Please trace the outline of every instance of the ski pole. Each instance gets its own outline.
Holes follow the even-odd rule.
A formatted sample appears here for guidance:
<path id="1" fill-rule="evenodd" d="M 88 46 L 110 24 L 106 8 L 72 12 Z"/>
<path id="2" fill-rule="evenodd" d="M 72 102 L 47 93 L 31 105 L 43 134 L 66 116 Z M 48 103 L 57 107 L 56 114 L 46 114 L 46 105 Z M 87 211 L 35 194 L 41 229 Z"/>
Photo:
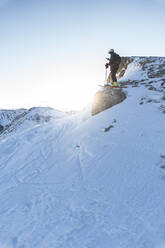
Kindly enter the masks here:
<path id="1" fill-rule="evenodd" d="M 107 70 L 106 68 L 105 75 L 105 86 L 107 83 Z"/>

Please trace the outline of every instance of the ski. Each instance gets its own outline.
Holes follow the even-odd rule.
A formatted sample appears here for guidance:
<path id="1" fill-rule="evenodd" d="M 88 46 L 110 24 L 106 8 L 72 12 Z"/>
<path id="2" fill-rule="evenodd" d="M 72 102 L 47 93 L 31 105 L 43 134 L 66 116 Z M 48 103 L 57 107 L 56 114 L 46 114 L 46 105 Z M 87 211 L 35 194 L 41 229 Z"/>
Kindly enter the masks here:
<path id="1" fill-rule="evenodd" d="M 126 86 L 113 86 L 106 84 L 108 85 L 97 85 L 104 88 L 108 87 L 109 88 L 129 88 Z"/>

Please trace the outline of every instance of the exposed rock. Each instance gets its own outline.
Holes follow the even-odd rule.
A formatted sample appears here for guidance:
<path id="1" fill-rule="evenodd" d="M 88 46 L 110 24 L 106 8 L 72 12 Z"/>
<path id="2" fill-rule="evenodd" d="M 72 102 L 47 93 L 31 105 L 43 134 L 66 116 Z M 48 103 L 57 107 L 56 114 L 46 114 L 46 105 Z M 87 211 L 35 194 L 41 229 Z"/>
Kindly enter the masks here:
<path id="1" fill-rule="evenodd" d="M 165 100 L 165 95 L 163 95 L 163 98 L 162 96 L 161 100 Z"/>
<path id="2" fill-rule="evenodd" d="M 0 124 L 0 133 L 3 131 L 4 127 Z"/>
<path id="3" fill-rule="evenodd" d="M 121 62 L 118 70 L 117 77 L 120 78 L 124 76 L 122 75 L 124 75 L 127 68 L 130 63 L 133 62 L 133 57 L 121 57 Z"/>
<path id="4" fill-rule="evenodd" d="M 117 104 L 123 101 L 126 97 L 126 96 L 125 92 L 121 89 L 115 88 L 106 87 L 101 91 L 96 92 L 92 106 L 92 115 L 95 115 Z"/>
<path id="5" fill-rule="evenodd" d="M 107 127 L 104 129 L 104 133 L 105 132 L 111 131 L 109 130 L 115 126 L 111 125 Z"/>
<path id="6" fill-rule="evenodd" d="M 151 86 L 147 89 L 157 91 L 157 89 L 155 87 Z"/>
<path id="7" fill-rule="evenodd" d="M 140 57 L 139 63 L 144 71 L 147 71 L 148 77 L 151 78 L 159 78 L 165 75 L 165 61 L 164 57 Z"/>

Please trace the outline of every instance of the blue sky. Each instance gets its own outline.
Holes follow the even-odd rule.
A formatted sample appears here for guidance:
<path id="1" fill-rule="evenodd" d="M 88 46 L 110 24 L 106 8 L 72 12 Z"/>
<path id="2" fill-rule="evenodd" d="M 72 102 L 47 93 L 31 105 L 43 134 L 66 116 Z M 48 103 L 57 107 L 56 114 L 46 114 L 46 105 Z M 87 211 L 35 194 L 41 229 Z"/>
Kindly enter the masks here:
<path id="1" fill-rule="evenodd" d="M 0 108 L 13 108 L 37 106 L 50 106 L 60 108 L 67 108 L 70 100 L 70 108 L 76 108 L 81 95 L 81 102 L 86 98 L 85 103 L 92 93 L 96 85 L 104 80 L 104 66 L 106 53 L 110 48 L 114 48 L 121 56 L 141 55 L 146 56 L 165 56 L 165 33 L 164 28 L 165 18 L 164 14 L 165 10 L 165 5 L 163 0 L 152 0 L 148 1 L 136 0 L 118 0 L 114 1 L 100 0 L 86 0 L 82 1 L 68 0 L 0 0 L 0 46 L 1 52 L 0 67 L 1 97 Z"/>

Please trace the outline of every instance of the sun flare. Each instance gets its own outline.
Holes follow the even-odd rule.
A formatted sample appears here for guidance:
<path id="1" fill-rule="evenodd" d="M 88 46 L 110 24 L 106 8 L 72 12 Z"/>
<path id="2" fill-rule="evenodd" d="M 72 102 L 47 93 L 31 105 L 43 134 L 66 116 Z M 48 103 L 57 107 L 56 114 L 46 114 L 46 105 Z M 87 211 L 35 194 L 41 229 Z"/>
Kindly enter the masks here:
<path id="1" fill-rule="evenodd" d="M 89 88 L 89 85 L 79 85 L 75 86 L 75 84 L 71 84 L 67 86 L 66 85 L 65 89 L 58 89 L 59 94 L 56 97 L 56 105 L 58 105 L 58 108 L 69 111 L 70 110 L 80 110 L 92 102 L 93 97 L 94 93 L 96 90 L 96 85 L 91 85 Z"/>

